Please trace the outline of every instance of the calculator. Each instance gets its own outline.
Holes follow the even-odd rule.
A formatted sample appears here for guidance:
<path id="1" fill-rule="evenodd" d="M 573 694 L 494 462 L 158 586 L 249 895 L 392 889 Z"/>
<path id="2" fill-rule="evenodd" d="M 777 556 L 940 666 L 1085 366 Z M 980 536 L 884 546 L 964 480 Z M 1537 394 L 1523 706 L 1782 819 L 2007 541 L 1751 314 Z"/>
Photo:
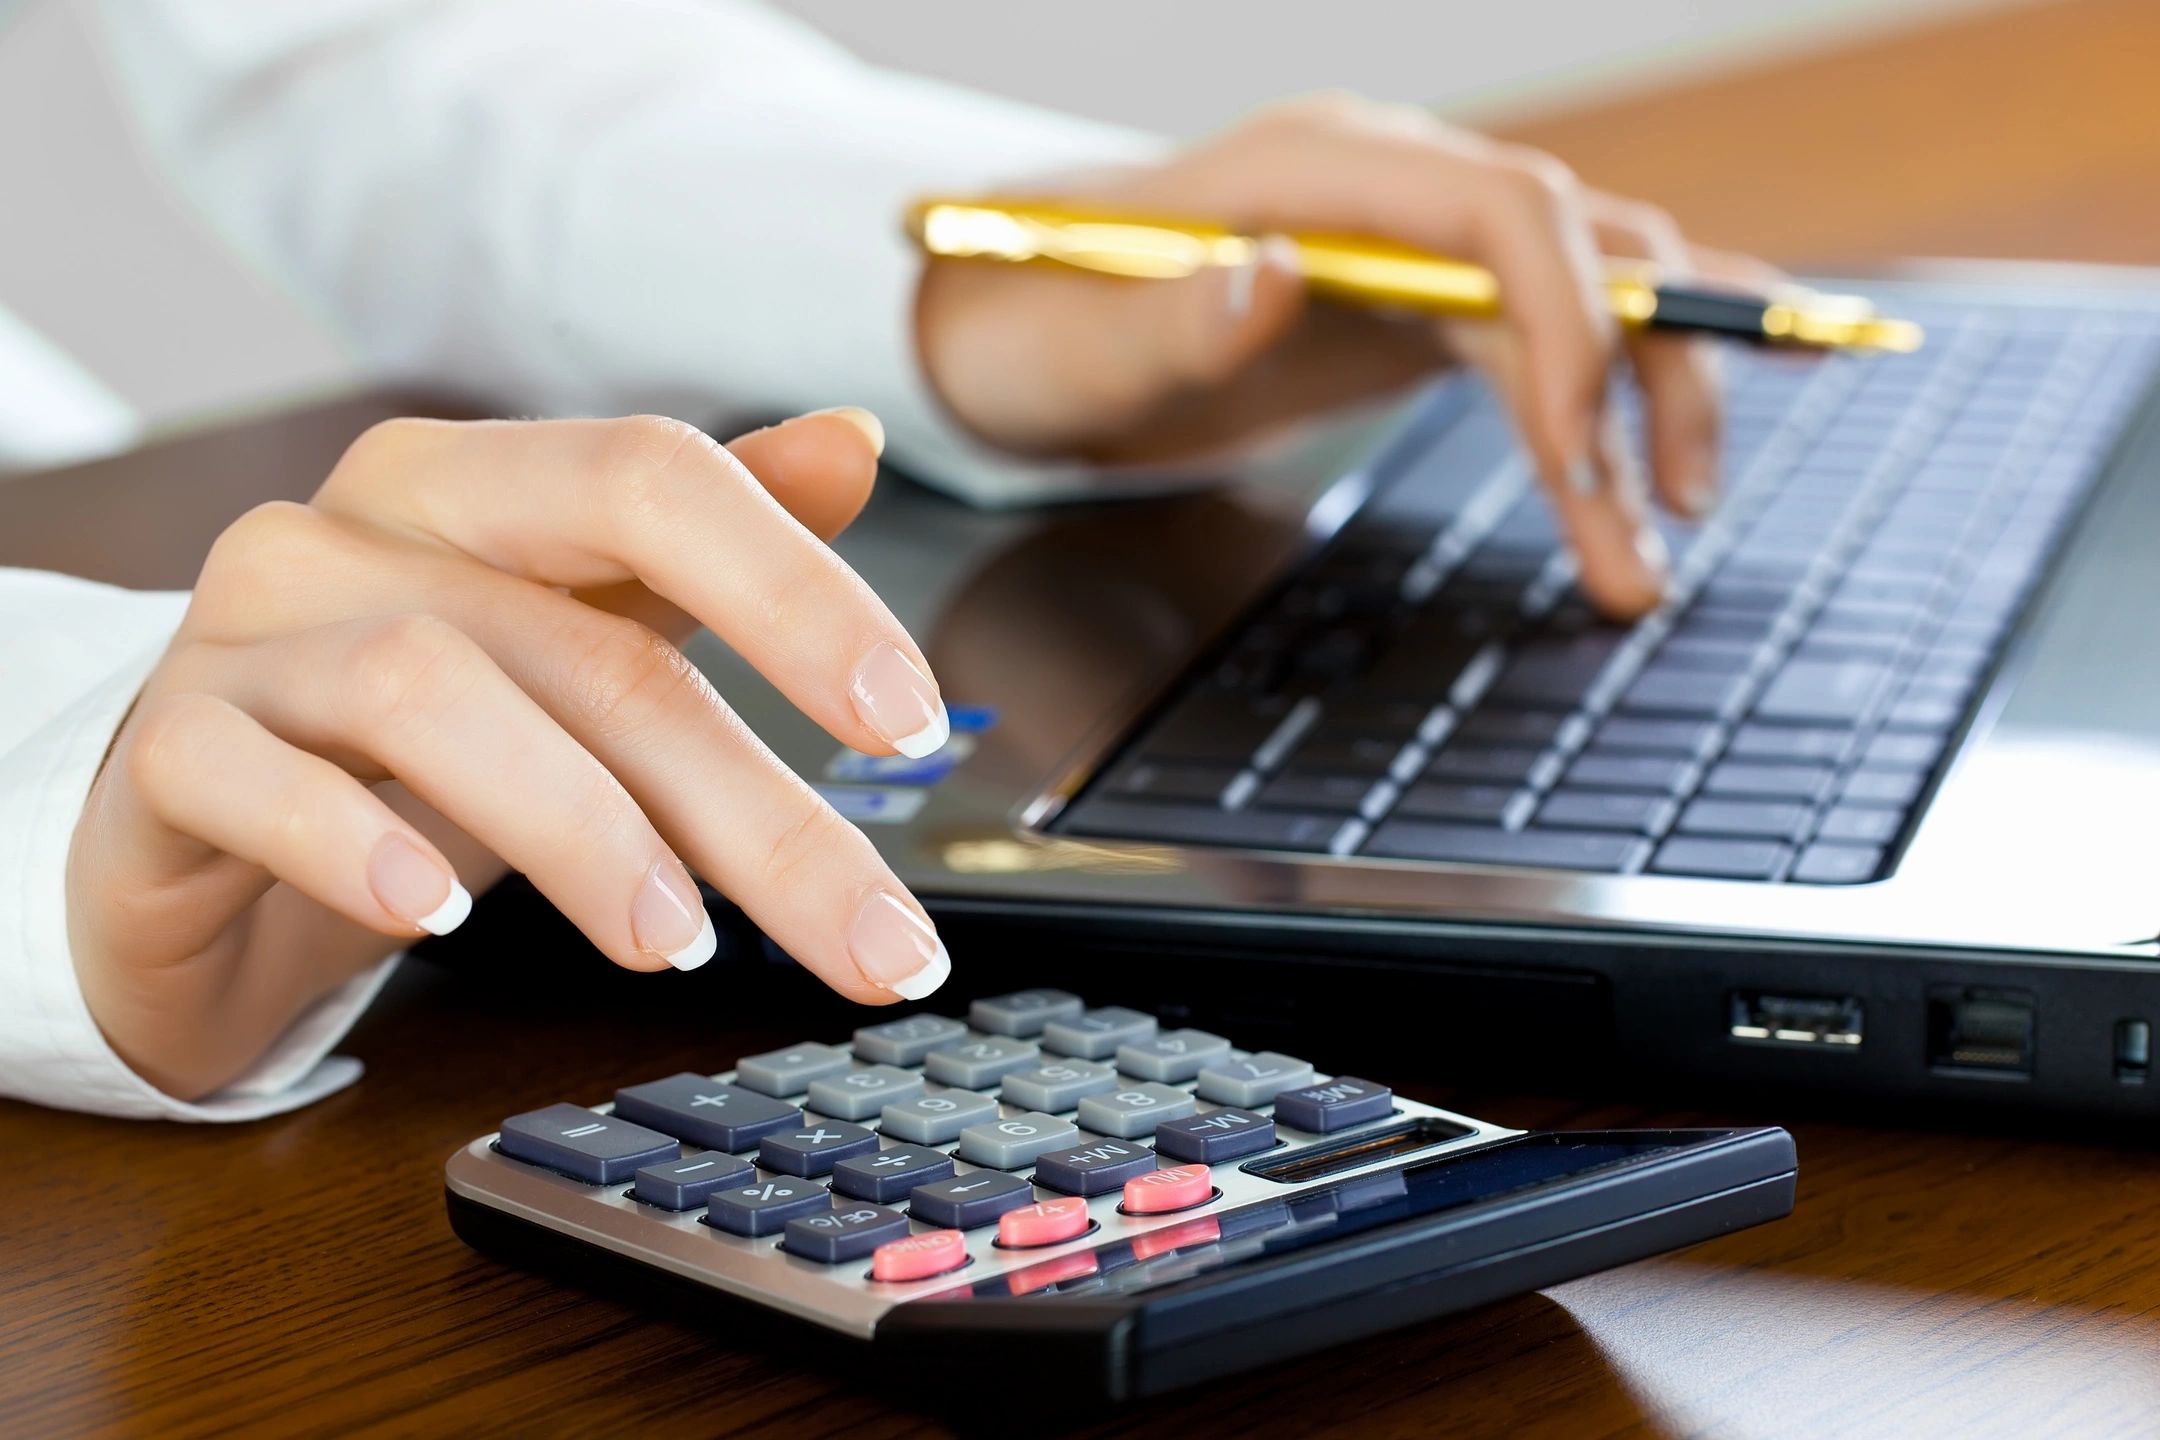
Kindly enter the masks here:
<path id="1" fill-rule="evenodd" d="M 1077 1401 L 1113 1402 L 1159 1393 L 1532 1290 L 1782 1216 L 1792 1208 L 1797 1160 L 1790 1136 L 1780 1128 L 1522 1132 L 1411 1101 L 1364 1074 L 1320 1072 L 1304 1060 L 1048 988 L 974 1000 L 964 1020 L 920 1013 L 863 1025 L 846 1044 L 803 1043 L 740 1059 L 733 1070 L 633 1080 L 603 1104 L 552 1103 L 512 1116 L 450 1157 L 445 1180 L 452 1225 L 469 1244 L 508 1259 L 700 1308 L 747 1303 L 859 1343 L 901 1379 L 1027 1377 Z"/>

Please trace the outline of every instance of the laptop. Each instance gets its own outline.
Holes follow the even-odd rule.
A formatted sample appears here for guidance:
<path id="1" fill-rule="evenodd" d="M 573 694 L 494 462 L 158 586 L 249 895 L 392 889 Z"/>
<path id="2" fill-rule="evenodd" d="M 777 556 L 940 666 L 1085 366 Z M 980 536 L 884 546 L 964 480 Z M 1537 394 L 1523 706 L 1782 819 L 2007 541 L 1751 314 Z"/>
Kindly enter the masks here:
<path id="1" fill-rule="evenodd" d="M 1855 1101 L 2110 1114 L 2160 1111 L 2150 1049 L 2160 982 L 2160 282 L 2138 273 L 1966 265 L 1849 287 L 1929 329 L 1918 355 L 1815 358 L 1730 351 L 1724 502 L 1703 524 L 1658 520 L 1676 560 L 1671 598 L 1641 623 L 1611 625 L 1590 612 L 1506 420 L 1474 377 L 1443 378 L 1371 427 L 1360 448 L 1279 456 L 1243 485 L 1171 498 L 993 515 L 890 484 L 840 546 L 923 642 L 955 713 L 954 743 L 925 762 L 844 752 L 706 637 L 693 653 L 779 754 L 860 824 L 938 917 L 968 986 L 1039 982 L 1061 964 L 1242 1034 L 1318 1026 L 1490 1074 L 1701 1081 Z"/>

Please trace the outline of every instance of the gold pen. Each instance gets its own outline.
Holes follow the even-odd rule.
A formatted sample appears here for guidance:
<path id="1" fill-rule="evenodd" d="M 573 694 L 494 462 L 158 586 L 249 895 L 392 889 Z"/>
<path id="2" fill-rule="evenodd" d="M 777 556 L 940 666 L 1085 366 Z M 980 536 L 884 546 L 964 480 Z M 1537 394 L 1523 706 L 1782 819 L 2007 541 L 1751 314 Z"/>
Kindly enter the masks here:
<path id="1" fill-rule="evenodd" d="M 1180 218 L 1121 215 L 1053 202 L 933 198 L 916 203 L 908 212 L 907 230 L 927 254 L 944 257 L 1059 264 L 1108 275 L 1149 279 L 1182 278 L 1209 267 L 1248 264 L 1256 254 L 1259 239 L 1216 224 Z M 1766 296 L 1660 282 L 1652 266 L 1618 263 L 1607 270 L 1606 291 L 1613 315 L 1625 328 L 1694 331 L 1768 344 L 1823 349 L 1912 352 L 1923 343 L 1923 330 L 1914 322 L 1882 316 L 1867 299 L 1791 287 Z M 1497 317 L 1503 304 L 1498 281 L 1490 270 L 1470 262 L 1438 256 L 1389 241 L 1349 235 L 1301 234 L 1288 236 L 1312 292 L 1357 305 L 1479 318 Z"/>

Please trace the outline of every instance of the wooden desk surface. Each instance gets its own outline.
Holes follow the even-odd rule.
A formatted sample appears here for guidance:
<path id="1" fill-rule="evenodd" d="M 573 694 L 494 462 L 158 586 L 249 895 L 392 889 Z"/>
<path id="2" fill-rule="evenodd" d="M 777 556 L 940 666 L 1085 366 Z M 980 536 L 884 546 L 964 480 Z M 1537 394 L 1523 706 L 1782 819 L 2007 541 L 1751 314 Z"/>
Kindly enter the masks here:
<path id="1" fill-rule="evenodd" d="M 440 1163 L 506 1112 L 549 1098 L 597 1099 L 627 1075 L 713 1067 L 751 1049 L 837 1028 L 806 982 L 786 981 L 784 1020 L 748 1029 L 718 966 L 694 976 L 633 977 L 591 968 L 566 979 L 557 962 L 513 986 L 464 966 L 410 965 L 349 1042 L 371 1071 L 357 1087 L 287 1119 L 228 1129 L 130 1125 L 0 1105 L 0 1434 L 570 1433 L 939 1435 L 942 1423 L 852 1386 L 812 1355 L 781 1353 L 590 1298 L 476 1257 L 451 1236 L 441 1214 Z M 2073 1141 L 1800 1123 L 1801 1205 L 1789 1221 L 1123 1416 L 1092 1434 L 1713 1436 L 2154 1434 L 2160 1421 L 2160 1159 Z M 2160 51 L 2160 9 L 2146 0 L 2095 0 L 2001 14 L 1530 126 L 1519 134 L 1567 153 L 1592 180 L 1665 198 L 1703 236 L 1803 262 L 1932 251 L 2160 263 L 2160 98 L 2144 59 Z M 237 510 L 258 492 L 301 492 L 382 402 L 362 399 L 0 493 L 0 563 L 70 564 L 179 584 L 208 531 L 84 544 L 72 522 L 98 486 L 220 486 L 215 504 Z M 1597 1097 L 1586 1103 L 1462 1093 L 1440 1075 L 1400 1076 L 1414 1093 L 1510 1124 L 1759 1121 L 1714 1101 L 1686 1116 Z M 1059 1431 L 1055 1397 L 1010 1430 Z M 510 946 L 521 971 L 556 942 Z"/>

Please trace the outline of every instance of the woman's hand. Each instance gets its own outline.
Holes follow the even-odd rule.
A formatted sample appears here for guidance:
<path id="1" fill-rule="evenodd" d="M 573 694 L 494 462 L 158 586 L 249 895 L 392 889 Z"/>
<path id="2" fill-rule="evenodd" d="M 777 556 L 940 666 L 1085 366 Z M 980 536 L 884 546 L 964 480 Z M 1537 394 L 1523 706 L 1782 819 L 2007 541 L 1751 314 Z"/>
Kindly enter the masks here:
<path id="1" fill-rule="evenodd" d="M 176 640 L 150 678 L 95 783 L 69 855 L 70 927 L 79 976 L 92 1013 L 123 1059 L 170 1094 L 193 1098 L 240 1075 L 309 1004 L 400 945 L 451 927 L 506 866 L 522 871 L 615 963 L 633 969 L 693 968 L 714 953 L 714 934 L 685 861 L 735 899 L 773 939 L 847 997 L 872 1004 L 929 993 L 950 968 L 930 921 L 865 838 L 759 743 L 676 647 L 699 624 L 708 625 L 837 739 L 864 752 L 926 754 L 945 739 L 945 710 L 921 652 L 881 602 L 823 543 L 858 511 L 873 479 L 882 432 L 864 411 L 807 415 L 721 447 L 687 424 L 658 419 L 518 424 L 391 421 L 356 441 L 311 504 L 270 504 L 244 515 L 213 547 Z"/>
<path id="2" fill-rule="evenodd" d="M 1477 363 L 1505 399 L 1580 562 L 1584 589 L 1606 611 L 1629 617 L 1655 604 L 1664 583 L 1664 547 L 1647 523 L 1645 485 L 1604 410 L 1613 357 L 1624 349 L 1645 394 L 1650 467 L 1659 499 L 1682 515 L 1700 515 L 1714 503 L 1719 417 L 1713 358 L 1706 342 L 1657 336 L 1622 341 L 1603 304 L 1600 253 L 1648 259 L 1666 270 L 1755 283 L 1773 277 L 1767 266 L 1687 245 L 1669 217 L 1647 205 L 1582 187 L 1554 158 L 1450 127 L 1423 111 L 1325 95 L 1276 106 L 1154 168 L 1044 184 L 1030 192 L 1121 209 L 1219 220 L 1254 233 L 1345 232 L 1384 237 L 1485 264 L 1500 276 L 1507 314 L 1500 325 L 1412 320 L 1307 303 L 1288 246 L 1264 246 L 1256 265 L 1169 282 L 1133 283 L 1067 270 L 944 260 L 928 266 L 918 299 L 918 339 L 925 367 L 953 414 L 987 440 L 1024 453 L 1079 453 L 1102 461 L 1159 460 L 1219 451 L 1326 408 L 1387 392 L 1456 359 Z"/>

